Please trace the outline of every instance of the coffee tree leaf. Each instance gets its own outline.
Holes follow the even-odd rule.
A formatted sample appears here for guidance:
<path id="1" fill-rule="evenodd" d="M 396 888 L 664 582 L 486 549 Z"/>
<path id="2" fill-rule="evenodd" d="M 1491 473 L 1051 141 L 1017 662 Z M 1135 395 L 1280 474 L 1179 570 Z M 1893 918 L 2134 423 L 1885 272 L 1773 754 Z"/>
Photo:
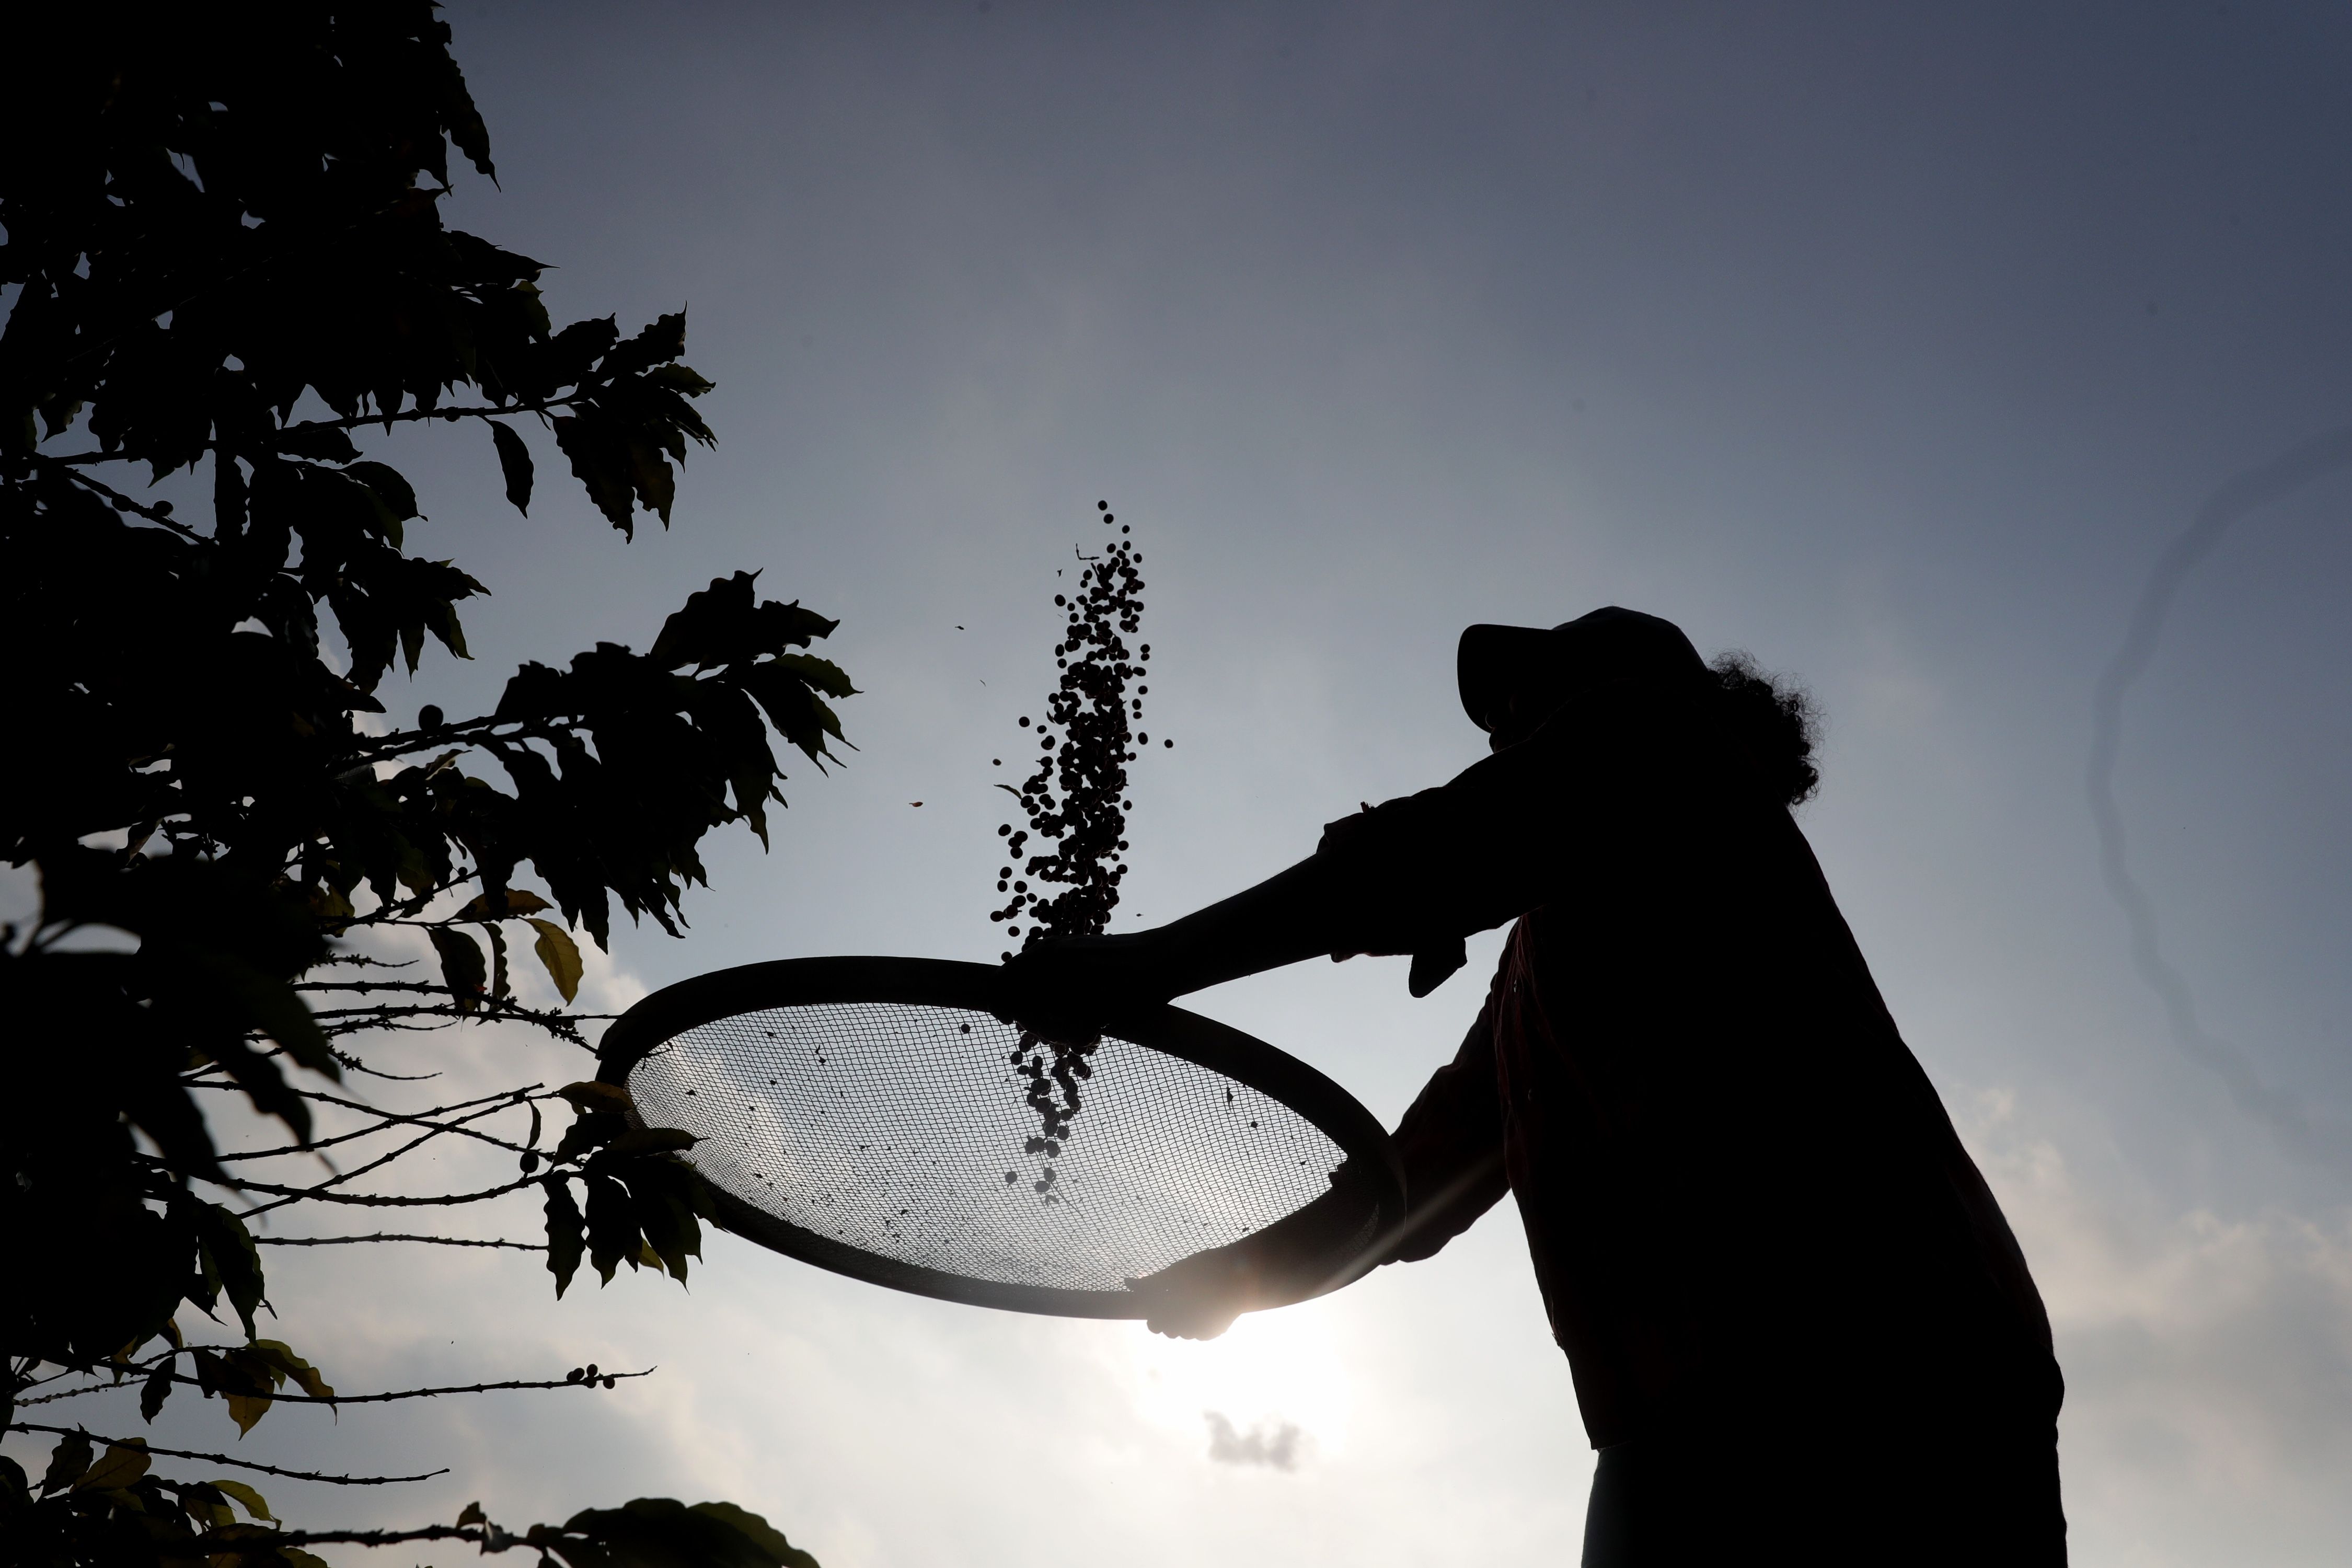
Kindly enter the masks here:
<path id="1" fill-rule="evenodd" d="M 131 1439 L 125 1443 L 110 1444 L 100 1458 L 71 1484 L 75 1491 L 126 1489 L 148 1472 L 152 1461 L 142 1440 Z"/>
<path id="2" fill-rule="evenodd" d="M 427 936 L 441 962 L 444 979 L 460 1013 L 476 1011 L 488 989 L 488 973 L 481 948 L 467 934 L 444 927 L 428 928 Z"/>
<path id="3" fill-rule="evenodd" d="M 167 1360 L 147 1377 L 142 1386 L 139 1406 L 143 1420 L 151 1425 L 175 1386 L 173 1363 Z"/>
<path id="4" fill-rule="evenodd" d="M 620 1115 L 606 1113 L 582 1113 L 567 1130 L 548 1157 L 551 1164 L 558 1165 L 589 1156 L 591 1152 L 612 1142 L 628 1130 L 626 1121 Z"/>
<path id="5" fill-rule="evenodd" d="M 352 462 L 341 470 L 343 474 L 363 485 L 397 523 L 415 519 L 420 515 L 413 489 L 404 476 L 387 465 L 373 461 Z"/>
<path id="6" fill-rule="evenodd" d="M 317 1398 L 332 1400 L 336 1392 L 324 1380 L 316 1368 L 282 1342 L 272 1340 L 256 1340 L 249 1349 L 269 1363 L 276 1370 L 293 1381 L 307 1394 Z"/>
<path id="7" fill-rule="evenodd" d="M 635 1110 L 635 1102 L 625 1087 L 594 1080 L 584 1080 L 564 1086 L 556 1092 L 581 1112 L 626 1113 Z"/>
<path id="8" fill-rule="evenodd" d="M 531 496 L 534 475 L 532 460 L 526 446 L 520 436 L 505 423 L 494 420 L 488 422 L 503 479 L 506 499 L 526 516 Z"/>
<path id="9" fill-rule="evenodd" d="M 257 1489 L 243 1482 L 217 1478 L 207 1483 L 240 1504 L 252 1519 L 276 1522 L 276 1518 L 263 1496 Z"/>
<path id="10" fill-rule="evenodd" d="M 635 495 L 629 470 L 628 456 L 624 440 L 598 413 L 586 410 L 577 414 L 555 416 L 550 422 L 558 446 L 598 510 L 625 537 L 634 538 Z"/>
<path id="11" fill-rule="evenodd" d="M 685 351 L 685 313 L 681 311 L 659 316 L 629 339 L 616 343 L 605 355 L 598 370 L 609 376 L 637 375 L 667 362 L 676 361 Z"/>
<path id="12" fill-rule="evenodd" d="M 229 1415 L 237 1426 L 241 1436 L 248 1433 L 265 1415 L 274 1402 L 271 1395 L 236 1392 L 225 1392 L 223 1395 Z"/>
<path id="13" fill-rule="evenodd" d="M 816 1561 L 810 1553 L 793 1547 L 781 1531 L 776 1531 L 764 1518 L 727 1501 L 713 1501 L 690 1505 L 690 1510 L 730 1528 L 750 1541 L 755 1549 L 770 1554 L 775 1568 L 819 1568 Z"/>
<path id="14" fill-rule="evenodd" d="M 41 1489 L 45 1495 L 73 1486 L 92 1467 L 93 1448 L 87 1436 L 77 1433 L 63 1436 L 55 1447 L 41 1484 Z"/>
<path id="15" fill-rule="evenodd" d="M 190 1521 L 211 1531 L 227 1531 L 238 1529 L 236 1510 L 226 1496 L 209 1482 L 176 1483 L 176 1497 L 179 1507 Z"/>
<path id="16" fill-rule="evenodd" d="M 500 892 L 478 895 L 462 906 L 454 918 L 460 921 L 484 922 L 517 916 L 534 914 L 551 908 L 545 899 L 527 889 L 509 888 Z"/>
<path id="17" fill-rule="evenodd" d="M 561 927 L 550 921 L 534 918 L 526 921 L 538 934 L 532 949 L 566 1003 L 575 1000 L 584 971 L 578 947 L 569 933 Z"/>
<path id="18" fill-rule="evenodd" d="M 547 1238 L 547 1267 L 555 1279 L 556 1294 L 560 1300 L 573 1277 L 584 1251 L 584 1220 L 571 1193 L 568 1181 L 561 1174 L 551 1174 L 542 1180 Z"/>
<path id="19" fill-rule="evenodd" d="M 610 1142 L 595 1158 L 595 1163 L 601 1167 L 605 1162 L 686 1150 L 701 1141 L 699 1136 L 681 1130 L 664 1128 L 638 1128 L 627 1131 Z"/>
<path id="20" fill-rule="evenodd" d="M 192 1205 L 197 1241 L 205 1268 L 228 1298 L 249 1338 L 255 1331 L 255 1314 L 262 1297 L 264 1279 L 258 1251 L 241 1218 L 220 1205 L 200 1202 Z"/>
<path id="21" fill-rule="evenodd" d="M 621 1262 L 635 1262 L 643 1244 L 627 1191 L 617 1180 L 604 1174 L 586 1175 L 587 1199 L 585 1213 L 590 1258 L 604 1282 L 609 1284 Z"/>
<path id="22" fill-rule="evenodd" d="M 830 697 L 843 699 L 858 694 L 858 690 L 840 666 L 822 658 L 805 654 L 784 654 L 777 657 L 773 662 L 799 676 L 812 687 Z"/>
<path id="23" fill-rule="evenodd" d="M 689 1508 L 671 1499 L 636 1499 L 618 1509 L 583 1510 L 569 1519 L 560 1531 L 539 1526 L 525 1539 L 562 1557 L 573 1568 L 816 1568 L 814 1559 L 793 1547 L 761 1518 L 729 1504 L 701 1504 Z"/>
<path id="24" fill-rule="evenodd" d="M 273 1405 L 275 1392 L 284 1384 L 288 1375 L 270 1355 L 252 1345 L 231 1350 L 208 1369 L 200 1368 L 199 1377 L 206 1384 L 206 1392 L 216 1392 L 225 1399 L 230 1415 L 244 1435 L 260 1421 Z"/>

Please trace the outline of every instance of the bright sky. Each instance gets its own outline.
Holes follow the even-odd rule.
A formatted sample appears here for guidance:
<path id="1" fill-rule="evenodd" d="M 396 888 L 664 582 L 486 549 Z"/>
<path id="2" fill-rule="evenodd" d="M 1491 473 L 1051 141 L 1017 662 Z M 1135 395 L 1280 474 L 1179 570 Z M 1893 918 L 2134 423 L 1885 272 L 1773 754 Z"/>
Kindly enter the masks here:
<path id="1" fill-rule="evenodd" d="M 488 442 L 395 447 L 432 516 L 423 550 L 455 556 L 497 592 L 468 618 L 476 661 L 384 696 L 470 711 L 520 660 L 650 637 L 688 591 L 737 567 L 843 621 L 830 648 L 866 691 L 845 708 L 855 754 L 832 778 L 797 768 L 772 855 L 727 837 L 687 941 L 625 932 L 591 987 L 600 1002 L 748 960 L 840 952 L 992 958 L 992 770 L 1050 684 L 1055 577 L 1101 497 L 1135 525 L 1148 563 L 1154 747 L 1137 774 L 1126 926 L 1173 917 L 1306 854 L 1325 819 L 1449 776 L 1482 751 L 1452 696 L 1453 641 L 1471 620 L 1550 624 L 1612 601 L 1676 618 L 1704 651 L 1739 647 L 1809 684 L 1829 716 L 1823 793 L 1801 817 L 1898 1018 L 2010 1213 L 2050 1305 L 2069 1386 L 2062 1453 L 2075 1562 L 2097 1568 L 2338 1563 L 2352 1531 L 2352 965 L 2349 468 L 2324 470 L 2233 521 L 2182 580 L 2124 711 L 2114 784 L 2131 868 L 2224 1074 L 2184 1049 L 2103 880 L 2088 790 L 2095 688 L 2163 552 L 2229 479 L 2352 421 L 2352 16 L 2322 5 L 482 5 L 449 8 L 504 184 L 465 182 L 453 221 L 544 260 L 556 319 L 617 310 L 625 328 L 684 304 L 720 447 L 688 465 L 673 528 L 623 543 L 547 468 L 528 521 L 502 506 Z M 353 1389 L 660 1364 L 624 1393 L 458 1398 L 329 1418 L 281 1408 L 243 1445 L 257 1458 L 356 1469 L 457 1468 L 460 1479 L 305 1503 L 317 1522 L 444 1519 L 474 1496 L 513 1526 L 642 1493 L 741 1500 L 835 1568 L 1317 1563 L 1510 1568 L 1574 1560 L 1591 1458 L 1507 1204 L 1444 1255 L 1199 1344 L 898 1297 L 716 1237 L 690 1289 L 637 1276 L 555 1305 L 530 1259 L 391 1248 L 278 1251 L 276 1297 L 334 1384 Z M 1475 1013 L 1493 936 L 1465 975 L 1414 1004 L 1400 960 L 1307 966 L 1204 993 L 1192 1005 L 1311 1060 L 1391 1121 Z M 585 1076 L 556 1048 L 460 1035 L 416 1049 L 462 1085 Z M 156 1440 L 214 1448 L 230 1434 L 218 1408 L 179 1400 Z M 532 1235 L 528 1202 L 483 1234 Z"/>

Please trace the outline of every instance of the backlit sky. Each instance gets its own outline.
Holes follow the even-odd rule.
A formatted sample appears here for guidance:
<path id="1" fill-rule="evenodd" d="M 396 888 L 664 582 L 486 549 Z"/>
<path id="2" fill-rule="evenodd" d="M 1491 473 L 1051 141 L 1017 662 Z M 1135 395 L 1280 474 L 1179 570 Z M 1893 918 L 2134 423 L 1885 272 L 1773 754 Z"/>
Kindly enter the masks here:
<path id="1" fill-rule="evenodd" d="M 624 543 L 572 493 L 550 443 L 530 518 L 503 508 L 487 441 L 406 436 L 385 451 L 421 482 L 427 554 L 453 555 L 496 591 L 468 619 L 475 663 L 438 662 L 391 704 L 484 702 L 519 660 L 649 638 L 687 592 L 740 566 L 843 622 L 829 649 L 857 679 L 845 769 L 794 772 L 772 855 L 726 836 L 687 941 L 626 932 L 592 987 L 604 1002 L 727 963 L 827 952 L 993 957 L 992 769 L 1050 683 L 1055 574 L 1108 497 L 1146 553 L 1155 745 L 1137 773 L 1126 928 L 1176 916 L 1307 853 L 1325 819 L 1449 776 L 1483 750 L 1452 698 L 1453 639 L 1472 620 L 1548 624 L 1620 602 L 1801 678 L 1828 715 L 1823 793 L 1801 816 L 1906 1035 L 2004 1202 L 2050 1304 L 2069 1386 L 2061 1458 L 2079 1564 L 2332 1564 L 2352 1537 L 2352 468 L 2324 471 L 2234 521 L 2182 580 L 2125 708 L 2114 783 L 2129 861 L 2213 1047 L 2315 1131 L 2286 1132 L 2179 1044 L 2104 883 L 2087 787 L 2095 689 L 2164 550 L 2225 483 L 2352 418 L 2352 15 L 2329 5 L 453 5 L 458 55 L 489 124 L 503 189 L 463 179 L 453 222 L 544 260 L 556 319 L 617 311 L 625 327 L 684 305 L 719 447 L 689 461 L 673 529 Z M 274 1412 L 245 1449 L 331 1468 L 458 1467 L 460 1479 L 306 1503 L 309 1521 L 446 1518 L 472 1497 L 515 1526 L 637 1494 L 734 1498 L 838 1568 L 1312 1563 L 1511 1567 L 1574 1561 L 1591 1458 L 1507 1204 L 1443 1256 L 1198 1344 L 897 1297 L 717 1237 L 691 1289 L 631 1277 L 551 1307 L 535 1263 L 414 1249 L 278 1251 L 275 1293 L 334 1383 L 349 1389 L 660 1363 L 624 1394 L 447 1400 L 341 1418 Z M 1207 992 L 1191 1004 L 1311 1060 L 1391 1122 L 1475 1014 L 1493 935 L 1465 974 L 1415 1004 L 1398 959 L 1305 966 Z M 465 1082 L 584 1077 L 557 1048 L 456 1036 L 418 1051 Z M 183 1400 L 157 1440 L 216 1447 L 227 1423 Z M 527 1202 L 484 1232 L 530 1235 Z"/>

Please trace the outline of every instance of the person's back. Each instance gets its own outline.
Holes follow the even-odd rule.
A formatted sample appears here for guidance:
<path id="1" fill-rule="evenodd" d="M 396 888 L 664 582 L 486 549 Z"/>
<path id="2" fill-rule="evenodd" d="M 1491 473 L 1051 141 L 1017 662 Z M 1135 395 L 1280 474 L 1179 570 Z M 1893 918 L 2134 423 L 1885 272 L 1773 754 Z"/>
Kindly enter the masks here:
<path id="1" fill-rule="evenodd" d="M 1506 1169 L 1429 1215 L 1399 1257 L 1427 1257 L 1508 1186 L 1517 1196 L 1557 1336 L 1570 1354 L 1589 1432 L 1609 1464 L 1675 1496 L 1636 1510 L 1663 1527 L 1752 1541 L 1763 1517 L 1799 1522 L 1817 1554 L 1843 1537 L 1861 1561 L 1896 1548 L 1884 1532 L 1933 1513 L 1938 1539 L 1905 1542 L 1909 1560 L 1980 1561 L 1997 1538 L 2004 1562 L 2063 1552 L 2053 1469 L 2058 1379 L 2042 1306 L 2007 1226 L 1887 1013 L 1807 847 L 1782 804 L 1756 786 L 1704 689 L 1617 682 L 1581 693 L 1529 736 L 1449 785 L 1334 826 L 1361 945 L 1432 941 L 1428 910 L 1456 928 L 1497 907 L 1523 907 L 1477 1026 L 1400 1126 L 1397 1141 L 1415 1194 L 1447 1191 L 1501 1146 Z M 1972 1474 L 1985 1458 L 2013 1469 L 2022 1450 L 2041 1455 L 2041 1483 Z"/>

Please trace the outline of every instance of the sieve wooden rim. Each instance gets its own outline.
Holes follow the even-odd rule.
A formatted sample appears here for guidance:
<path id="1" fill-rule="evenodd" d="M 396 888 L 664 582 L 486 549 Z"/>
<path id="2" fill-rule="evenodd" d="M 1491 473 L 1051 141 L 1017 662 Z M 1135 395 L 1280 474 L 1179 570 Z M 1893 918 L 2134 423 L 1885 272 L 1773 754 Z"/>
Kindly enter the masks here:
<path id="1" fill-rule="evenodd" d="M 963 1009 L 1010 1018 L 1017 1012 L 1035 1015 L 1034 998 L 1016 995 L 997 966 L 943 960 L 877 956 L 843 956 L 780 960 L 717 971 L 665 987 L 640 1000 L 610 1026 L 600 1044 L 598 1080 L 622 1087 L 638 1063 L 679 1034 L 725 1017 L 774 1008 L 826 1004 L 891 1004 Z M 1207 1068 L 1276 1100 L 1331 1139 L 1366 1180 L 1351 1184 L 1370 1198 L 1371 1235 L 1389 1236 L 1405 1218 L 1404 1185 L 1400 1162 L 1380 1121 L 1340 1086 L 1305 1062 L 1238 1029 L 1164 1004 L 1102 1021 L 1105 1031 L 1120 1039 Z M 892 1259 L 792 1224 L 714 1186 L 711 1190 L 723 1227 L 779 1253 L 851 1278 L 940 1300 L 1039 1314 L 1100 1319 L 1137 1319 L 1147 1315 L 1143 1300 L 1127 1290 L 1081 1290 L 987 1280 Z M 1327 1293 L 1368 1271 L 1371 1260 L 1334 1257 L 1322 1287 L 1294 1300 Z"/>

